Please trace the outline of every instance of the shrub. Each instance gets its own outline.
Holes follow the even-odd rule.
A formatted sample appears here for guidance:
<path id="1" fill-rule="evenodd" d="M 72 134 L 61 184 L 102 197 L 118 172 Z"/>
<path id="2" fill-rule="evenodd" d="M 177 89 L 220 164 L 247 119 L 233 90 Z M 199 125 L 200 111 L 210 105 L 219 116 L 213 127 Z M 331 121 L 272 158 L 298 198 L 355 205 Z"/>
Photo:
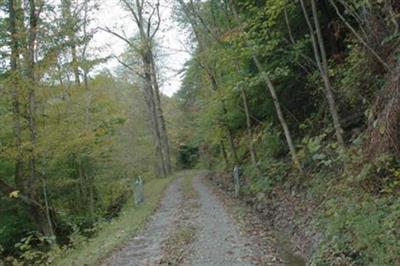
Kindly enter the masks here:
<path id="1" fill-rule="evenodd" d="M 358 197 L 354 197 L 354 191 L 348 191 L 347 195 L 328 202 L 325 216 L 323 224 L 326 229 L 326 238 L 318 253 L 313 260 L 313 265 L 333 265 L 351 265 L 399 265 L 400 261 L 400 200 L 393 197 L 389 197 L 377 199 L 365 193 Z"/>

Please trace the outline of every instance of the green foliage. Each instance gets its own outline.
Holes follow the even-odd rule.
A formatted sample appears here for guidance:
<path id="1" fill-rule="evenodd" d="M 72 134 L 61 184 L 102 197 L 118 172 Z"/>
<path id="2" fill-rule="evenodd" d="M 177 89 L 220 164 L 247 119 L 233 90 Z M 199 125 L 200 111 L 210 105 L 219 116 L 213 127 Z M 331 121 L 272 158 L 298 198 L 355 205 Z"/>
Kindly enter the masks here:
<path id="1" fill-rule="evenodd" d="M 285 154 L 286 150 L 285 150 L 282 138 L 282 136 L 281 132 L 276 129 L 272 127 L 272 124 L 269 124 L 264 130 L 259 133 L 261 136 L 260 144 L 258 150 L 257 148 L 258 152 L 262 153 L 264 158 L 277 158 L 281 157 Z"/>
<path id="2" fill-rule="evenodd" d="M 400 201 L 396 198 L 390 197 L 378 199 L 374 198 L 367 194 L 351 191 L 347 191 L 345 196 L 340 196 L 335 199 L 331 199 L 327 204 L 326 216 L 323 221 L 324 227 L 326 227 L 326 237 L 318 253 L 313 259 L 313 265 L 330 265 L 330 262 L 334 261 L 336 265 L 395 265 L 399 264 L 400 252 L 399 248 L 400 244 Z"/>
<path id="3" fill-rule="evenodd" d="M 250 182 L 245 190 L 248 193 L 266 192 L 270 192 L 277 186 L 283 183 L 286 179 L 292 167 L 286 161 L 278 160 L 273 159 L 269 157 L 265 157 L 267 158 L 260 160 L 258 165 L 261 170 L 262 174 L 261 176 L 258 170 L 251 166 L 246 167 L 244 172 L 246 176 L 250 176 Z"/>
<path id="4" fill-rule="evenodd" d="M 8 251 L 14 249 L 15 241 L 21 239 L 30 232 L 32 232 L 35 228 L 31 221 L 24 219 L 27 215 L 25 210 L 19 206 L 15 206 L 17 207 L 11 208 L 7 211 L 3 211 L 0 217 L 0 245 L 3 249 L 3 251 Z M 0 203 L 2 207 L 3 206 L 12 206 L 12 203 L 10 199 L 6 200 L 2 199 Z"/>
<path id="5" fill-rule="evenodd" d="M 193 147 L 183 144 L 182 143 L 179 147 L 178 154 L 177 162 L 178 166 L 179 167 L 183 169 L 190 169 L 194 167 L 197 163 L 198 155 L 198 149 L 197 147 Z"/>
<path id="6" fill-rule="evenodd" d="M 101 221 L 103 217 L 111 218 L 117 215 L 128 198 L 130 191 L 130 179 L 140 174 L 146 179 L 152 178 L 152 169 L 148 166 L 153 164 L 154 156 L 148 149 L 152 142 L 144 115 L 144 105 L 140 92 L 129 83 L 120 82 L 108 74 L 100 74 L 88 83 L 89 88 L 70 86 L 68 99 L 61 99 L 64 87 L 43 84 L 38 92 L 41 102 L 42 115 L 38 119 L 38 136 L 35 151 L 39 156 L 40 169 L 47 188 L 47 196 L 52 208 L 57 209 L 57 239 L 59 244 L 63 245 L 74 242 L 74 235 L 89 237 L 96 233 L 97 221 Z M 0 244 L 4 249 L 5 254 L 14 255 L 21 260 L 40 262 L 47 251 L 39 245 L 46 246 L 46 242 L 42 242 L 35 238 L 30 242 L 32 248 L 18 252 L 14 244 L 21 239 L 26 239 L 28 232 L 36 230 L 28 214 L 15 198 L 1 198 L 0 230 Z M 13 145 L 12 124 L 9 113 L 0 115 L 0 120 L 6 122 L 6 127 L 0 131 L 2 142 L 0 152 L 0 174 L 3 181 L 10 185 L 14 184 L 13 178 L 15 167 L 13 160 L 15 151 Z M 10 210 L 2 206 L 14 206 Z M 25 150 L 30 146 L 27 140 Z M 23 138 L 28 136 L 24 131 Z M 76 232 L 70 237 L 70 232 Z M 28 159 L 27 151 L 24 155 Z"/>

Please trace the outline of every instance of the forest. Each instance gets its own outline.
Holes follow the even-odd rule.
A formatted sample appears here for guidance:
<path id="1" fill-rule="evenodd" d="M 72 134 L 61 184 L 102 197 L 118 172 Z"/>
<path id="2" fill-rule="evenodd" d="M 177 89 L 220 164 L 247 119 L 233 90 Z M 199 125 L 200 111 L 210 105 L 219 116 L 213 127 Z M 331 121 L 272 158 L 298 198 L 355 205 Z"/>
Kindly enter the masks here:
<path id="1" fill-rule="evenodd" d="M 133 217 L 142 217 L 142 211 L 153 212 L 160 193 L 177 172 L 190 169 L 209 170 L 212 174 L 211 181 L 223 190 L 233 191 L 232 171 L 238 165 L 241 173 L 240 200 L 258 213 L 265 224 L 285 233 L 310 265 L 400 265 L 400 1 L 393 0 L 115 0 L 134 30 L 132 35 L 117 27 L 97 25 L 96 17 L 105 0 L 0 0 L 0 265 L 64 265 L 60 261 L 96 238 L 127 213 Z M 160 44 L 165 22 L 162 12 L 167 8 L 172 10 L 173 25 L 186 35 L 184 46 L 190 57 L 177 73 L 182 80 L 172 96 L 163 93 L 164 70 L 168 63 L 161 55 L 169 49 Z M 133 179 L 141 176 L 154 199 L 141 210 L 131 206 Z M 92 45 L 100 31 L 124 43 L 124 51 L 120 54 L 106 55 Z M 117 60 L 117 67 L 106 67 L 111 60 Z"/>

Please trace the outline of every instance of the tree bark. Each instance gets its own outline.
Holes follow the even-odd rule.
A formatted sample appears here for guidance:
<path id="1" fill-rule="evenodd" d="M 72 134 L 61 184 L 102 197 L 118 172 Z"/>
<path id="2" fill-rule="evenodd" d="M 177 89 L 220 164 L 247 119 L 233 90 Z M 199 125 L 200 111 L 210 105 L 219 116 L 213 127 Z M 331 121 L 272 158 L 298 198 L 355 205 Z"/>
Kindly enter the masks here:
<path id="1" fill-rule="evenodd" d="M 25 69 L 28 88 L 28 124 L 31 146 L 29 162 L 29 179 L 27 183 L 28 194 L 31 199 L 38 201 L 39 197 L 37 192 L 40 187 L 39 180 L 37 173 L 37 158 L 36 149 L 37 139 L 36 116 L 36 108 L 35 75 L 35 50 L 39 15 L 39 11 L 36 6 L 35 0 L 29 0 L 29 25 L 27 46 L 26 59 L 26 69 Z M 30 205 L 30 214 L 37 225 L 40 232 L 47 236 L 54 237 L 54 233 L 52 227 L 49 226 L 45 211 L 35 205 Z"/>
<path id="2" fill-rule="evenodd" d="M 13 87 L 12 92 L 13 103 L 14 123 L 14 130 L 16 150 L 17 156 L 16 155 L 15 172 L 15 182 L 18 187 L 22 190 L 24 189 L 23 174 L 23 162 L 21 146 L 22 141 L 21 138 L 21 122 L 20 99 L 20 74 L 18 70 L 18 59 L 20 54 L 20 50 L 19 48 L 20 44 L 18 36 L 17 23 L 17 4 L 15 0 L 9 0 L 9 27 L 11 38 L 11 54 L 10 58 L 11 78 L 11 83 Z"/>
<path id="3" fill-rule="evenodd" d="M 240 165 L 240 162 L 235 145 L 234 140 L 232 129 L 230 127 L 225 117 L 228 113 L 224 100 L 221 100 L 221 103 L 223 111 L 223 117 L 222 122 L 226 129 L 228 136 L 229 145 L 230 145 L 234 160 L 237 165 Z"/>
<path id="4" fill-rule="evenodd" d="M 316 63 L 322 79 L 323 79 L 325 96 L 327 100 L 330 112 L 334 125 L 336 138 L 340 146 L 345 150 L 345 146 L 342 133 L 343 131 L 341 126 L 336 103 L 333 93 L 329 75 L 329 70 L 327 61 L 327 57 L 318 17 L 315 0 L 311 0 L 312 12 L 314 27 L 312 25 L 305 5 L 304 0 L 300 0 L 301 5 L 305 19 L 309 29 Z M 314 34 L 314 28 L 315 26 L 315 32 Z M 317 37 L 315 39 L 315 33 Z"/>
<path id="5" fill-rule="evenodd" d="M 151 64 L 153 85 L 155 97 L 155 101 L 157 114 L 159 122 L 160 129 L 160 133 L 162 145 L 163 156 L 166 174 L 170 174 L 172 169 L 171 164 L 170 152 L 170 148 L 164 115 L 164 113 L 161 105 L 160 92 L 158 82 L 156 67 L 156 66 L 153 53 L 150 49 L 151 60 Z"/>
<path id="6" fill-rule="evenodd" d="M 250 112 L 248 106 L 247 96 L 245 91 L 244 91 L 243 87 L 240 86 L 240 91 L 244 107 L 246 119 L 246 123 L 249 140 L 249 149 L 252 163 L 255 168 L 258 168 L 257 162 L 257 158 L 256 151 L 254 145 L 254 140 L 252 128 L 251 123 Z"/>
<path id="7" fill-rule="evenodd" d="M 142 59 L 144 72 L 144 92 L 149 113 L 151 118 L 153 134 L 155 145 L 155 151 L 159 161 L 158 164 L 158 174 L 165 177 L 167 174 L 167 168 L 165 164 L 165 158 L 163 153 L 162 144 L 162 139 L 160 129 L 160 119 L 157 108 L 156 103 L 156 97 L 154 94 L 150 58 L 148 54 L 142 54 Z"/>
<path id="8" fill-rule="evenodd" d="M 254 145 L 254 141 L 253 132 L 251 124 L 251 120 L 247 97 L 246 93 L 242 85 L 238 84 L 242 100 L 245 113 L 246 121 L 246 127 L 248 135 L 249 141 L 249 150 L 253 166 L 255 169 L 259 169 L 257 163 L 257 158 L 256 151 Z M 235 62 L 235 63 L 236 70 L 239 76 L 241 73 L 238 62 Z"/>
<path id="9" fill-rule="evenodd" d="M 287 142 L 292 159 L 293 162 L 296 168 L 298 168 L 301 172 L 303 171 L 297 156 L 295 148 L 292 139 L 288 125 L 282 111 L 277 95 L 275 91 L 275 88 L 266 72 L 264 71 L 262 66 L 258 59 L 254 54 L 253 56 L 253 60 L 256 64 L 257 68 L 261 73 L 262 74 L 267 86 L 267 88 L 273 100 L 277 115 L 284 132 L 285 137 Z"/>
<path id="10" fill-rule="evenodd" d="M 366 131 L 367 141 L 364 151 L 365 150 L 366 159 L 370 162 L 375 162 L 382 156 L 391 154 L 396 156 L 396 158 L 400 158 L 400 139 L 399 132 L 400 128 L 399 124 L 400 118 L 400 64 L 398 64 L 394 71 L 389 73 L 387 78 L 388 82 L 387 84 L 377 95 L 372 106 L 368 120 L 368 127 Z"/>
<path id="11" fill-rule="evenodd" d="M 77 55 L 75 41 L 73 37 L 71 40 L 72 43 L 71 44 L 72 65 L 74 76 L 75 84 L 79 87 L 81 83 L 80 80 L 80 75 L 78 65 Z"/>
<path id="12" fill-rule="evenodd" d="M 225 146 L 223 140 L 220 140 L 220 144 L 221 152 L 223 156 L 225 163 L 225 169 L 228 173 L 231 170 L 229 161 L 226 151 Z"/>

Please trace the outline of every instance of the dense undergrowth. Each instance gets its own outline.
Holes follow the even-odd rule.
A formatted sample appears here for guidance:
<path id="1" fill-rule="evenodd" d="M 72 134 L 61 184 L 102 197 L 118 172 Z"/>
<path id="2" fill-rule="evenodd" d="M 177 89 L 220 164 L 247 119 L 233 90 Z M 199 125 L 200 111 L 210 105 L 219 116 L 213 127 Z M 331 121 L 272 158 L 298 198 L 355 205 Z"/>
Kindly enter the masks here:
<path id="1" fill-rule="evenodd" d="M 78 230 L 72 233 L 69 238 L 69 244 L 64 246 L 58 245 L 48 246 L 46 238 L 37 238 L 31 235 L 23 239 L 16 246 L 21 252 L 18 257 L 7 257 L 2 261 L 8 265 L 94 265 L 100 263 L 102 259 L 106 258 L 112 251 L 122 245 L 144 226 L 147 220 L 157 207 L 164 190 L 173 178 L 170 177 L 161 179 L 154 179 L 145 183 L 145 201 L 143 205 L 138 206 L 134 206 L 133 201 L 133 197 L 129 197 L 128 203 L 124 205 L 118 216 L 110 220 L 100 219 L 93 225 L 89 228 L 84 230 Z M 42 248 L 38 241 L 43 241 L 42 245 L 45 249 Z"/>

